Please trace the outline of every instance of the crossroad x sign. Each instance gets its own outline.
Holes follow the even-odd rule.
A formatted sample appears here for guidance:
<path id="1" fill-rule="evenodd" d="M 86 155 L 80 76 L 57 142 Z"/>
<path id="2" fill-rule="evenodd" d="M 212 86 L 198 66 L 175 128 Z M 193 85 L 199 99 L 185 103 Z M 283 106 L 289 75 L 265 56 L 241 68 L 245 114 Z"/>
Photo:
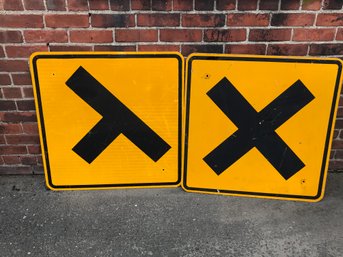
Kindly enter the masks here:
<path id="1" fill-rule="evenodd" d="M 81 189 L 127 187 L 144 187 L 177 186 L 181 179 L 181 125 L 183 70 L 183 57 L 176 53 L 44 53 L 36 53 L 31 58 L 31 70 L 35 92 L 36 104 L 47 185 L 52 189 Z"/>
<path id="2" fill-rule="evenodd" d="M 336 110 L 341 83 L 342 62 L 337 59 L 290 58 L 194 54 L 187 59 L 187 71 L 185 143 L 183 188 L 187 191 L 220 194 L 226 194 L 310 201 L 319 201 L 323 196 L 328 166 L 328 161 Z"/>
<path id="3" fill-rule="evenodd" d="M 296 82 L 261 111 L 257 112 L 225 77 L 214 87 L 208 93 L 209 96 L 218 106 L 235 124 L 239 129 L 204 158 L 205 162 L 219 175 L 255 146 L 260 151 L 273 166 L 285 179 L 289 178 L 305 166 L 304 164 L 276 133 L 275 130 L 308 103 L 314 99 L 313 95 L 309 91 L 299 80 Z M 234 111 L 237 107 L 240 111 Z"/>

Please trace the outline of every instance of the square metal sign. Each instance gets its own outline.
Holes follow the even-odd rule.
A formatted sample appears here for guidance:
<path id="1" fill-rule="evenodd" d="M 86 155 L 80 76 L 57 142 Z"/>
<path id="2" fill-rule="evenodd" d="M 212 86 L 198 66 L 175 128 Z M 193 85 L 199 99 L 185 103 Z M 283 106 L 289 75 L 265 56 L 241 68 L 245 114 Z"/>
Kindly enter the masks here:
<path id="1" fill-rule="evenodd" d="M 323 197 L 335 119 L 341 84 L 342 62 L 338 59 L 300 58 L 290 57 L 241 56 L 208 54 L 193 54 L 187 59 L 186 110 L 184 168 L 182 187 L 187 191 L 193 192 L 310 201 L 318 201 Z"/>
<path id="2" fill-rule="evenodd" d="M 47 186 L 52 190 L 140 187 L 158 187 L 179 186 L 181 179 L 181 126 L 183 75 L 183 57 L 178 53 L 171 52 L 161 53 L 117 53 L 109 52 L 95 53 L 69 52 L 67 53 L 36 53 L 31 56 L 31 68 L 42 149 L 44 167 Z"/>

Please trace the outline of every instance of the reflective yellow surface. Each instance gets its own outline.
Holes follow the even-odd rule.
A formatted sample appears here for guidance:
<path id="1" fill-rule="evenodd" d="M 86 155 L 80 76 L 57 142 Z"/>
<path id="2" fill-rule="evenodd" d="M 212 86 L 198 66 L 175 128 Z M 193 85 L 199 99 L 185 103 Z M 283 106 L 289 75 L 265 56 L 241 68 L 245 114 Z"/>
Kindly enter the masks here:
<path id="1" fill-rule="evenodd" d="M 37 111 L 41 134 L 42 147 L 47 184 L 52 189 L 86 189 L 97 188 L 177 186 L 180 181 L 180 151 L 181 125 L 179 121 L 181 114 L 181 91 L 183 83 L 183 58 L 177 53 L 90 53 L 37 53 L 31 56 L 31 71 L 33 78 Z M 165 141 L 172 147 L 156 163 L 151 159 L 131 141 L 121 134 L 90 164 L 78 156 L 72 149 L 99 121 L 103 117 L 76 94 L 65 83 L 80 66 L 86 70 Z"/>
<path id="2" fill-rule="evenodd" d="M 334 59 L 327 61 L 301 61 L 305 58 L 256 57 L 252 56 L 235 56 L 235 60 L 225 59 L 224 55 L 194 54 L 187 59 L 187 98 L 189 106 L 186 111 L 186 122 L 189 126 L 186 132 L 186 154 L 183 186 L 186 191 L 205 193 L 211 193 L 241 195 L 310 201 L 318 201 L 323 197 L 334 122 L 341 82 L 340 77 L 341 61 Z M 302 161 L 306 166 L 286 181 L 264 156 L 254 147 L 221 174 L 217 175 L 202 159 L 238 129 L 209 97 L 206 93 L 218 83 L 223 77 L 227 77 L 236 88 L 253 107 L 258 113 L 299 79 L 314 96 L 314 100 L 309 103 L 283 124 L 275 131 Z M 214 57 L 211 60 L 205 57 Z"/>

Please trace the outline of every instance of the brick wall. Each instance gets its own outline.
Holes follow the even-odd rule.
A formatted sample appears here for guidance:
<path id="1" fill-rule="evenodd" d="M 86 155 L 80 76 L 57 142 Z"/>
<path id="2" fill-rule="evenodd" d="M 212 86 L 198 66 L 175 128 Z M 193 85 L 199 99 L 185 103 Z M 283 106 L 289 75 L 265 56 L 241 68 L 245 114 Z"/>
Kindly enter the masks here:
<path id="1" fill-rule="evenodd" d="M 343 57 L 343 21 L 342 0 L 167 0 L 23 0 L 0 0 L 0 174 L 22 174 L 43 173 L 32 88 L 28 66 L 28 58 L 31 53 L 37 51 L 178 51 L 186 56 L 193 52 L 277 55 L 322 56 Z M 343 170 L 343 100 L 342 96 L 336 126 L 330 164 L 330 170 Z"/>

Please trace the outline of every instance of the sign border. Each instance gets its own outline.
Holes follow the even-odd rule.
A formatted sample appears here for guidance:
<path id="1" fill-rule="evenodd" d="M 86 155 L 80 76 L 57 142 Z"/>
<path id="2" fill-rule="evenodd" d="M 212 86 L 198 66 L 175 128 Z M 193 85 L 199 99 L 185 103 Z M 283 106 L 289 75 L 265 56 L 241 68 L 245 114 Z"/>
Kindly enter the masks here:
<path id="1" fill-rule="evenodd" d="M 182 94 L 184 78 L 183 57 L 177 52 L 165 52 L 161 53 L 147 52 L 87 52 L 61 52 L 57 53 L 45 52 L 36 52 L 30 56 L 30 69 L 32 77 L 32 81 L 34 92 L 37 120 L 39 128 L 43 163 L 46 183 L 49 188 L 53 190 L 98 189 L 131 188 L 173 187 L 176 187 L 180 185 L 182 178 L 181 166 L 182 162 L 182 113 L 183 101 Z M 112 59 L 152 58 L 176 58 L 178 62 L 178 144 L 177 149 L 178 153 L 177 162 L 177 171 L 178 177 L 175 182 L 149 183 L 133 183 L 111 184 L 95 184 L 67 185 L 54 185 L 52 180 L 50 163 L 49 162 L 49 153 L 47 144 L 45 127 L 43 109 L 41 98 L 40 87 L 37 68 L 37 61 L 40 59 L 93 59 L 91 58 Z"/>
<path id="2" fill-rule="evenodd" d="M 214 54 L 191 54 L 186 61 L 186 85 L 185 126 L 185 138 L 183 172 L 183 180 L 181 185 L 184 190 L 190 192 L 231 195 L 262 198 L 267 198 L 288 200 L 309 201 L 314 202 L 319 201 L 323 198 L 325 187 L 329 161 L 329 156 L 328 152 L 331 147 L 336 114 L 339 98 L 337 97 L 340 91 L 342 82 L 342 61 L 337 58 L 328 58 L 324 59 L 307 57 L 292 57 L 270 56 L 242 55 Z M 317 194 L 314 196 L 310 196 L 286 194 L 255 192 L 232 190 L 222 190 L 207 188 L 189 187 L 187 184 L 187 169 L 188 147 L 189 122 L 190 114 L 190 101 L 192 66 L 192 62 L 195 60 L 210 60 L 214 61 L 218 60 L 237 61 L 275 62 L 292 63 L 307 63 L 334 64 L 338 65 L 338 69 L 335 86 L 328 123 L 328 127 L 326 136 L 323 157 L 320 172 L 320 177 Z"/>

